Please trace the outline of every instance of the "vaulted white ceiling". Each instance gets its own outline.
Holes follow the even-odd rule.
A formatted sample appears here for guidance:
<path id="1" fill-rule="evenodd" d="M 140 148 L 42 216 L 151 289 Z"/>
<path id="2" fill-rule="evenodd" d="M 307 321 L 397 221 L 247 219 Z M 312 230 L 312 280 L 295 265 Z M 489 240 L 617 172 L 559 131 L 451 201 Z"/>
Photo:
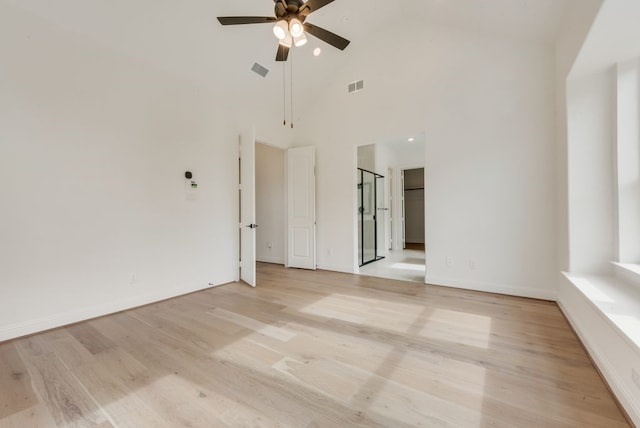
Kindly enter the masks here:
<path id="1" fill-rule="evenodd" d="M 244 0 L 226 1 L 192 0 L 3 0 L 21 8 L 65 30 L 91 39 L 103 46 L 177 76 L 226 94 L 251 94 L 259 105 L 268 106 L 271 100 L 280 100 L 273 108 L 282 114 L 282 64 L 274 62 L 277 44 L 269 24 L 246 25 L 222 27 L 215 17 L 232 15 L 273 16 L 273 0 Z M 332 83 L 332 73 L 343 66 L 356 51 L 365 49 L 372 35 L 405 25 L 444 25 L 533 42 L 552 44 L 559 31 L 568 0 L 406 0 L 402 1 L 362 0 L 337 0 L 310 16 L 309 21 L 351 40 L 351 44 L 343 53 L 312 37 L 307 45 L 292 52 L 295 81 L 295 103 L 300 111 L 322 93 L 323 88 Z M 272 70 L 264 80 L 249 70 L 255 61 Z M 316 46 L 323 49 L 322 55 L 316 58 L 311 53 Z"/>

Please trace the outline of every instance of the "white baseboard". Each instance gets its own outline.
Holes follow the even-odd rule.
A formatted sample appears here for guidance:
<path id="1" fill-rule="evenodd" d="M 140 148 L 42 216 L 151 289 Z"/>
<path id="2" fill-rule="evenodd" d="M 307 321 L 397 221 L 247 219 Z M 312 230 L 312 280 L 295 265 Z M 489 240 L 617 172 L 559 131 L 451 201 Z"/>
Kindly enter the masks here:
<path id="1" fill-rule="evenodd" d="M 142 295 L 117 301 L 105 303 L 90 307 L 86 307 L 79 309 L 31 320 L 4 326 L 0 326 L 0 342 L 9 340 L 33 334 L 79 322 L 115 313 L 141 306 L 210 288 L 224 284 L 220 284 L 178 288 L 145 295 Z"/>
<path id="2" fill-rule="evenodd" d="M 513 296 L 555 301 L 557 300 L 557 293 L 549 290 L 542 290 L 531 288 L 510 286 L 499 284 L 476 281 L 458 280 L 454 280 L 429 276 L 427 275 L 425 279 L 425 284 L 429 284 L 454 288 L 458 288 L 470 290 L 501 294 Z"/>
<path id="3" fill-rule="evenodd" d="M 257 262 L 261 262 L 268 263 L 284 265 L 285 261 L 283 257 L 262 256 L 257 256 L 256 259 Z"/>

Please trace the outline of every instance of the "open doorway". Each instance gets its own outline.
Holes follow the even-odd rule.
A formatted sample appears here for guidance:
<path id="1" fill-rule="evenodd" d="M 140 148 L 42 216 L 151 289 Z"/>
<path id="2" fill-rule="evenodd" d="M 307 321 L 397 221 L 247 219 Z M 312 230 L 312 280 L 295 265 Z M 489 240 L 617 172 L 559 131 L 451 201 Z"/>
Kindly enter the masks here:
<path id="1" fill-rule="evenodd" d="M 285 150 L 264 143 L 256 142 L 255 149 L 255 163 L 256 191 L 255 195 L 256 207 L 256 222 L 259 226 L 256 230 L 256 261 L 285 265 L 285 259 Z"/>
<path id="2" fill-rule="evenodd" d="M 358 167 L 385 176 L 380 186 L 383 190 L 377 199 L 379 203 L 376 209 L 378 229 L 376 247 L 378 251 L 377 255 L 385 257 L 374 262 L 358 267 L 358 273 L 366 275 L 424 283 L 426 267 L 425 262 L 425 251 L 424 176 L 425 155 L 424 144 L 424 133 L 414 138 L 398 140 L 358 147 Z M 356 214 L 359 215 L 360 204 L 356 200 Z M 407 175 L 407 188 L 405 193 L 405 175 Z"/>
<path id="3" fill-rule="evenodd" d="M 404 203 L 403 211 L 404 215 L 404 243 L 403 248 L 410 250 L 418 250 L 425 251 L 425 210 L 424 187 L 424 168 L 417 168 L 403 170 L 403 191 L 404 195 L 403 199 Z"/>
<path id="4" fill-rule="evenodd" d="M 284 265 L 291 268 L 316 269 L 315 228 L 315 148 L 311 146 L 290 148 L 286 150 L 263 143 L 256 142 L 255 149 L 255 204 L 257 225 L 255 246 L 256 247 L 256 261 Z"/>

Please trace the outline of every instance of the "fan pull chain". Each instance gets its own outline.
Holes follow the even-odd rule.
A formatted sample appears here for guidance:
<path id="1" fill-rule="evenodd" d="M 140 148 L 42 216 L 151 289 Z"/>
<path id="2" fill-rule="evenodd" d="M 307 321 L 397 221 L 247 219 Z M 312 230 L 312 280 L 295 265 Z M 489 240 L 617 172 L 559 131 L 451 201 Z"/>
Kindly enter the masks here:
<path id="1" fill-rule="evenodd" d="M 282 72 L 283 78 L 283 87 L 282 85 L 283 91 L 283 126 L 286 126 L 286 92 L 285 73 L 286 71 L 285 62 L 283 62 L 283 74 Z"/>

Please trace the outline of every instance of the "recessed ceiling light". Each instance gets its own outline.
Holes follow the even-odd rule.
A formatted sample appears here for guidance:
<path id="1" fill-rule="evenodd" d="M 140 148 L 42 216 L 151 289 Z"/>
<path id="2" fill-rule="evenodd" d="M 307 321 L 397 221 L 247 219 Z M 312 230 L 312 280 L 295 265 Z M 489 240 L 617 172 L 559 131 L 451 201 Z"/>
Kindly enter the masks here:
<path id="1" fill-rule="evenodd" d="M 320 47 L 316 47 L 313 52 L 313 55 L 317 57 L 318 56 L 321 54 L 322 50 Z"/>
<path id="2" fill-rule="evenodd" d="M 410 142 L 414 142 L 415 140 L 416 139 L 412 137 L 407 140 Z"/>

